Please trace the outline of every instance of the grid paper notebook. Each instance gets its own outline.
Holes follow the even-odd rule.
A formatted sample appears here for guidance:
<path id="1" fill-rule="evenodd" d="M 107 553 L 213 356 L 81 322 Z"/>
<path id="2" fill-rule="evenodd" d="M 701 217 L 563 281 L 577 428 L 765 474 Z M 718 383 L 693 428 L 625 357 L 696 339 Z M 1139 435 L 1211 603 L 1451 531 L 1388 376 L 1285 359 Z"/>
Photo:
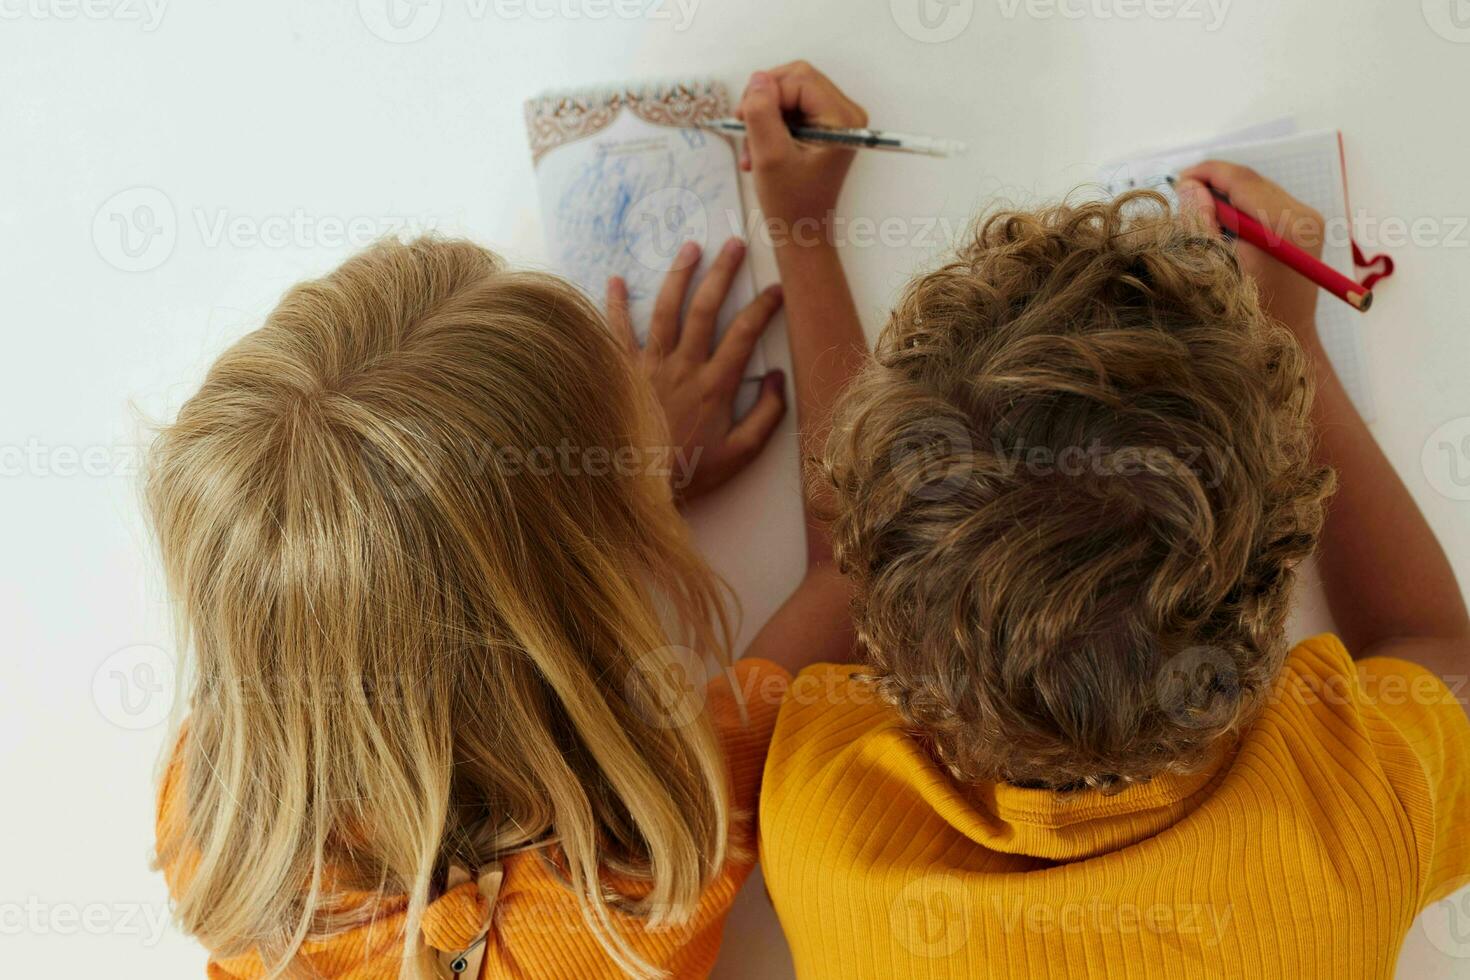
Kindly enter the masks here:
<path id="1" fill-rule="evenodd" d="M 1355 276 L 1340 135 L 1336 130 L 1320 130 L 1297 133 L 1288 119 L 1213 140 L 1131 158 L 1104 168 L 1102 179 L 1109 193 L 1116 194 L 1137 187 L 1155 188 L 1172 200 L 1173 194 L 1164 177 L 1210 157 L 1242 163 L 1283 186 L 1287 191 L 1322 214 L 1328 231 L 1321 256 L 1325 263 L 1351 277 Z M 1359 412 L 1370 422 L 1374 415 L 1365 344 L 1365 316 L 1325 291 L 1318 296 L 1317 324 L 1323 347 Z"/>
<path id="2" fill-rule="evenodd" d="M 726 87 L 713 81 L 692 80 L 547 93 L 526 102 L 525 113 L 549 256 L 553 268 L 602 304 L 609 276 L 621 276 L 628 283 L 631 315 L 641 343 L 644 339 L 658 290 L 685 240 L 697 242 L 704 249 L 695 285 L 727 238 L 746 235 L 734 143 L 728 137 L 699 128 L 698 123 L 730 115 Z M 733 316 L 756 297 L 756 290 L 748 262 L 737 275 L 719 315 L 719 337 Z M 745 371 L 747 379 L 736 402 L 736 415 L 744 414 L 759 393 L 759 377 L 765 373 L 765 358 L 758 344 Z"/>

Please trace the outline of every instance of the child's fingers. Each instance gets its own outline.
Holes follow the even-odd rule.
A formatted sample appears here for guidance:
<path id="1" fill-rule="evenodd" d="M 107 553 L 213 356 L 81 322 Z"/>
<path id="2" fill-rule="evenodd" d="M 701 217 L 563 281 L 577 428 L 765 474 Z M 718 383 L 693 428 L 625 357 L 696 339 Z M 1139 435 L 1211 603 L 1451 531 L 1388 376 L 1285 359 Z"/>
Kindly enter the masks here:
<path id="1" fill-rule="evenodd" d="M 768 167 L 777 165 L 787 158 L 794 144 L 782 114 L 780 102 L 780 90 L 773 78 L 767 73 L 757 72 L 752 77 L 743 96 L 741 106 L 746 126 L 745 150 L 753 167 Z"/>
<path id="2" fill-rule="evenodd" d="M 672 267 L 665 277 L 655 301 L 649 333 L 649 341 L 658 351 L 665 352 L 673 349 L 678 339 L 680 319 L 685 297 L 698 265 L 701 250 L 697 242 L 687 241 L 680 248 Z"/>
<path id="3" fill-rule="evenodd" d="M 786 412 L 784 372 L 775 368 L 762 379 L 761 392 L 751 411 L 732 428 L 725 442 L 725 448 L 733 459 L 742 465 L 757 456 L 769 441 Z"/>
<path id="4" fill-rule="evenodd" d="M 1228 197 L 1232 205 L 1296 244 L 1309 250 L 1321 248 L 1324 224 L 1321 215 L 1308 205 L 1295 198 L 1279 185 L 1248 167 L 1219 160 L 1210 160 L 1181 171 L 1180 178 L 1204 182 Z"/>
<path id="5" fill-rule="evenodd" d="M 732 388 L 738 385 L 753 351 L 782 304 L 784 294 L 778 283 L 763 291 L 735 317 L 711 359 L 711 364 L 716 376 Z"/>
<path id="6" fill-rule="evenodd" d="M 780 87 L 782 108 L 786 111 L 799 113 L 806 121 L 819 125 L 847 128 L 865 127 L 869 121 L 866 111 L 849 97 L 823 74 L 806 61 L 795 61 L 774 69 L 770 73 Z"/>
<path id="7" fill-rule="evenodd" d="M 1273 217 L 1287 211 L 1308 211 L 1307 206 L 1293 198 L 1279 185 L 1267 179 L 1249 167 L 1224 161 L 1208 160 L 1180 172 L 1180 180 L 1193 180 L 1208 185 L 1226 196 L 1235 207 L 1255 213 Z"/>
<path id="8" fill-rule="evenodd" d="M 1175 191 L 1180 203 L 1181 211 L 1193 217 L 1200 222 L 1210 234 L 1217 236 L 1221 233 L 1215 206 L 1215 200 L 1208 187 L 1199 180 L 1191 178 L 1182 178 L 1175 184 Z"/>
<path id="9" fill-rule="evenodd" d="M 1243 165 L 1213 159 L 1205 161 L 1180 171 L 1180 179 L 1194 180 L 1208 185 L 1233 199 L 1238 194 L 1247 194 L 1267 183 L 1256 171 Z"/>
<path id="10" fill-rule="evenodd" d="M 680 336 L 679 345 L 687 347 L 690 355 L 702 360 L 708 357 L 715 333 L 718 314 L 724 302 L 734 278 L 746 254 L 746 244 L 739 238 L 728 239 L 693 294 Z"/>
<path id="11" fill-rule="evenodd" d="M 628 288 L 625 280 L 617 276 L 608 279 L 606 295 L 606 316 L 614 334 L 624 346 L 627 353 L 631 355 L 638 350 L 638 344 L 631 320 Z"/>

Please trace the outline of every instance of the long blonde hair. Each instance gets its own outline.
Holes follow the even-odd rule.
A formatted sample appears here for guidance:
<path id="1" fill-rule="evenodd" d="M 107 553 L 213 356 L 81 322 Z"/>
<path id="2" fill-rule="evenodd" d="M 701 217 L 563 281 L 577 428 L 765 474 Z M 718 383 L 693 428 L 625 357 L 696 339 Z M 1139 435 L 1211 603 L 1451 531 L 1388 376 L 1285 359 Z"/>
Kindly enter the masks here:
<path id="1" fill-rule="evenodd" d="M 693 550 L 656 457 L 658 415 L 595 307 L 551 275 L 511 271 L 494 255 L 468 242 L 427 239 L 377 244 L 324 278 L 296 285 L 260 327 L 227 350 L 150 451 L 146 498 L 193 666 L 182 758 L 188 828 L 159 846 L 160 865 L 189 849 L 192 871 L 177 900 L 177 921 L 218 952 L 257 950 L 273 971 L 286 974 L 301 943 L 356 924 L 372 910 L 344 908 L 344 894 L 363 892 L 409 896 L 404 975 L 427 975 L 429 959 L 416 927 L 450 861 L 476 867 L 518 849 L 546 846 L 610 956 L 629 973 L 650 973 L 615 927 L 614 906 L 660 925 L 685 921 L 726 852 L 730 815 L 723 759 L 708 723 L 668 724 L 651 715 L 683 643 L 723 660 L 730 635 L 718 583 Z M 646 881 L 635 900 L 609 888 L 608 872 Z"/>

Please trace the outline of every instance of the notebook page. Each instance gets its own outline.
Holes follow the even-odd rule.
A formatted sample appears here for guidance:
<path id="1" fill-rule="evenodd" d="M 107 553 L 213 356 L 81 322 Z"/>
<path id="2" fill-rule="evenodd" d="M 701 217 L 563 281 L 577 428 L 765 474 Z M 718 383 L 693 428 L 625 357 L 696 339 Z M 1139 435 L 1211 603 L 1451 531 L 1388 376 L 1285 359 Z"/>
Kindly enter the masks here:
<path id="1" fill-rule="evenodd" d="M 1318 130 L 1266 139 L 1213 141 L 1126 160 L 1105 168 L 1102 180 L 1110 193 L 1116 194 L 1133 187 L 1154 187 L 1173 199 L 1164 176 L 1211 157 L 1247 165 L 1282 186 L 1295 197 L 1322 213 L 1328 232 L 1321 257 L 1325 263 L 1351 277 L 1355 277 L 1348 232 L 1350 228 L 1338 133 L 1333 130 Z M 1365 419 L 1372 420 L 1374 411 L 1367 369 L 1364 315 L 1325 291 L 1318 292 L 1317 327 L 1324 348 L 1352 400 Z"/>
<path id="2" fill-rule="evenodd" d="M 543 149 L 536 158 L 538 192 L 551 266 L 602 304 L 608 278 L 617 274 L 627 281 L 632 319 L 643 343 L 657 294 L 684 241 L 696 241 L 704 251 L 695 278 L 696 287 L 726 239 L 745 234 L 734 144 L 727 138 L 681 122 L 692 121 L 687 111 L 677 111 L 655 121 L 646 96 L 633 110 L 618 89 L 610 96 L 591 97 L 593 120 L 582 128 L 592 130 Z M 753 300 L 757 292 L 748 263 L 737 274 L 719 315 L 717 336 L 722 336 L 734 314 Z M 743 414 L 758 394 L 758 382 L 746 381 L 737 400 L 737 414 Z M 767 368 L 759 345 L 746 369 L 747 379 L 758 379 Z M 535 151 L 535 114 L 549 111 L 548 97 L 527 104 Z M 725 114 L 722 106 L 710 101 L 699 110 L 699 118 Z"/>

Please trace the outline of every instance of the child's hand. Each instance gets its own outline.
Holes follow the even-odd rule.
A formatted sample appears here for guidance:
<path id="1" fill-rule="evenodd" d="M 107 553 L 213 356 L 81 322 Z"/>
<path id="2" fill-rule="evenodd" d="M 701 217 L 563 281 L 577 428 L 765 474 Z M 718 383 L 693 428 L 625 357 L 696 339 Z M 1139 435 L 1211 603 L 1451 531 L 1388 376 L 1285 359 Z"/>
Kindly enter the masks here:
<path id="1" fill-rule="evenodd" d="M 1236 208 L 1259 221 L 1267 229 L 1320 258 L 1325 232 L 1323 217 L 1318 212 L 1289 195 L 1282 187 L 1243 166 L 1211 159 L 1181 172 L 1177 190 L 1182 205 L 1201 214 L 1216 233 L 1220 232 L 1210 187 L 1227 196 Z M 1315 337 L 1315 314 L 1318 286 L 1253 245 L 1237 239 L 1236 250 L 1242 269 L 1258 283 L 1264 309 L 1303 339 Z"/>
<path id="2" fill-rule="evenodd" d="M 639 349 L 631 321 L 627 283 L 617 276 L 608 281 L 607 304 L 609 323 L 622 336 L 634 365 L 650 383 L 665 414 L 671 437 L 671 475 L 676 495 L 687 501 L 721 486 L 754 459 L 769 440 L 785 412 L 784 374 L 778 369 L 765 374 L 757 402 L 744 418 L 735 422 L 733 404 L 753 349 L 782 302 L 780 286 L 769 287 L 735 317 L 718 346 L 713 347 L 717 316 L 746 253 L 745 243 L 733 238 L 727 241 L 693 295 L 681 327 L 680 314 L 701 255 L 697 243 L 685 243 L 657 298 L 646 345 Z"/>
<path id="3" fill-rule="evenodd" d="M 836 204 L 840 189 L 853 157 L 853 150 L 796 142 L 790 135 L 785 116 L 806 124 L 837 128 L 858 128 L 867 126 L 867 112 L 840 91 L 832 82 L 806 62 L 800 61 L 752 75 L 736 115 L 746 123 L 747 133 L 741 156 L 741 168 L 754 171 L 758 197 L 766 218 L 787 224 L 781 231 L 789 236 L 791 224 L 804 219 L 825 220 Z"/>

